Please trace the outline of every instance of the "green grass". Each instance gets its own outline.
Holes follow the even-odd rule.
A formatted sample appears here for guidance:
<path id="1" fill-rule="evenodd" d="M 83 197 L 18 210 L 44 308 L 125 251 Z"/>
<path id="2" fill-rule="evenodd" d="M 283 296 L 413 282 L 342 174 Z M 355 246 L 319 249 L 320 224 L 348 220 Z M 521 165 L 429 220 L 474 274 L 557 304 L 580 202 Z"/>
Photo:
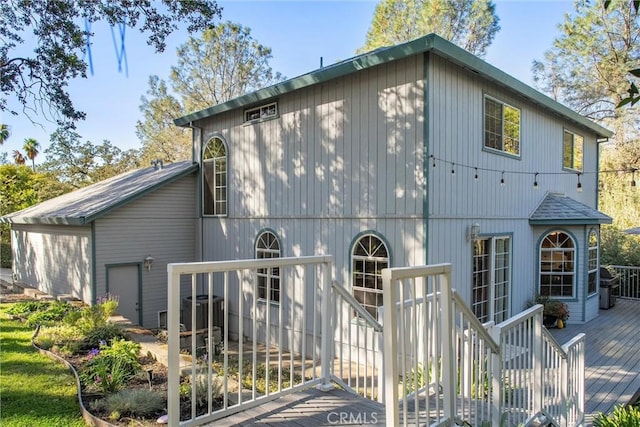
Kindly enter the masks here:
<path id="1" fill-rule="evenodd" d="M 76 427 L 85 426 L 79 407 L 75 378 L 65 365 L 37 352 L 31 345 L 30 340 L 33 333 L 33 329 L 18 321 L 9 320 L 6 311 L 12 304 L 0 304 L 0 424 L 4 427 L 36 427 L 63 426 Z"/>

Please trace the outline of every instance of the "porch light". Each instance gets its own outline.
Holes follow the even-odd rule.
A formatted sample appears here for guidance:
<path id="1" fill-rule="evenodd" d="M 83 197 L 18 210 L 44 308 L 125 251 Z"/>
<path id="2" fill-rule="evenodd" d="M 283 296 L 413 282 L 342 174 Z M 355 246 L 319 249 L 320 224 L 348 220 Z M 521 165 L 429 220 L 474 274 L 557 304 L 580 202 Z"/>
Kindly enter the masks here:
<path id="1" fill-rule="evenodd" d="M 144 258 L 143 263 L 144 267 L 149 271 L 151 270 L 152 264 L 154 260 L 154 258 L 149 255 L 148 256 Z"/>
<path id="2" fill-rule="evenodd" d="M 470 241 L 477 239 L 479 235 L 480 229 L 480 225 L 477 223 L 475 223 L 468 227 L 467 240 Z"/>

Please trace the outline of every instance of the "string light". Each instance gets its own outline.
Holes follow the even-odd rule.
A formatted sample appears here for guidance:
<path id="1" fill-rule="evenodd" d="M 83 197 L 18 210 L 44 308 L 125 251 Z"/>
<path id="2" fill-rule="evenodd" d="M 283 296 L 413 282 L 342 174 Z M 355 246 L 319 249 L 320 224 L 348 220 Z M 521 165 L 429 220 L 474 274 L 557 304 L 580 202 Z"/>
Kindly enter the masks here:
<path id="1" fill-rule="evenodd" d="M 500 184 L 503 188 L 505 184 L 504 177 L 505 172 L 503 171 L 501 175 L 501 176 Z"/>
<path id="2" fill-rule="evenodd" d="M 580 179 L 581 173 L 578 173 L 577 176 L 578 181 L 577 184 L 577 192 L 581 192 L 583 191 L 582 186 Z"/>
<path id="3" fill-rule="evenodd" d="M 436 159 L 434 155 L 429 156 L 432 158 L 432 165 L 435 169 L 436 165 Z"/>
<path id="4" fill-rule="evenodd" d="M 479 168 L 475 167 L 475 173 L 474 178 L 477 182 L 479 178 L 478 175 L 478 169 Z"/>
<path id="5" fill-rule="evenodd" d="M 636 186 L 635 175 L 636 169 L 632 169 L 631 171 L 632 173 L 632 177 L 631 184 L 632 190 L 635 190 Z"/>
<path id="6" fill-rule="evenodd" d="M 455 175 L 455 163 L 452 163 L 451 174 L 454 175 Z"/>
<path id="7" fill-rule="evenodd" d="M 534 177 L 534 181 L 533 186 L 534 190 L 538 190 L 539 188 L 537 178 L 539 174 L 540 173 L 536 172 Z"/>

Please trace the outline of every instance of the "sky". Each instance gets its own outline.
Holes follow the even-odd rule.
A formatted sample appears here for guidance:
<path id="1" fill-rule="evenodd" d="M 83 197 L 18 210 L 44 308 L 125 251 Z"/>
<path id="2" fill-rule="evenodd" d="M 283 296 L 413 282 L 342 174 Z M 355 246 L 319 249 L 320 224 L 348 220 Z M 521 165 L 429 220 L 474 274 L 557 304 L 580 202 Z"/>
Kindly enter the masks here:
<path id="1" fill-rule="evenodd" d="M 289 79 L 319 68 L 321 57 L 325 65 L 354 56 L 356 50 L 364 44 L 377 1 L 363 0 L 263 0 L 259 1 L 229 0 L 218 2 L 223 9 L 221 20 L 234 22 L 250 28 L 252 37 L 260 43 L 272 49 L 271 68 Z M 190 37 L 186 30 L 175 33 L 168 38 L 165 52 L 158 54 L 146 44 L 146 38 L 136 30 L 126 29 L 125 45 L 126 64 L 118 61 L 119 33 L 115 28 L 115 46 L 109 24 L 96 22 L 91 29 L 94 33 L 91 50 L 93 73 L 86 79 L 76 79 L 69 84 L 69 91 L 76 107 L 87 114 L 86 120 L 79 123 L 77 131 L 83 138 L 97 144 L 107 140 L 122 149 L 140 148 L 141 144 L 135 133 L 136 122 L 142 118 L 140 110 L 141 98 L 147 92 L 149 76 L 154 75 L 167 80 L 171 66 L 176 62 L 176 49 Z M 564 14 L 573 12 L 573 1 L 558 1 L 494 0 L 501 27 L 487 53 L 484 60 L 532 86 L 531 70 L 532 60 L 541 60 L 560 32 L 557 27 L 564 19 Z M 0 148 L 0 152 L 9 152 L 8 161 L 14 149 L 21 150 L 26 138 L 34 138 L 41 144 L 41 153 L 35 163 L 44 161 L 44 151 L 49 144 L 49 137 L 56 125 L 40 117 L 33 117 L 38 124 L 34 124 L 23 114 L 15 116 L 2 111 L 0 122 L 9 125 L 11 136 Z M 21 110 L 10 98 L 10 107 Z"/>

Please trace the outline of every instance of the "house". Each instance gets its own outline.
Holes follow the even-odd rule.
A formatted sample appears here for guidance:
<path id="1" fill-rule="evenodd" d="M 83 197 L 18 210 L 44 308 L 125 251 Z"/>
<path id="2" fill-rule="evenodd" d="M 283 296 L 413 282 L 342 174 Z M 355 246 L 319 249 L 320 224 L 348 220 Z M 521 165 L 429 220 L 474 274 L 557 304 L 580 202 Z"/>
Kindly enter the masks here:
<path id="1" fill-rule="evenodd" d="M 202 261 L 332 254 L 335 260 L 334 276 L 375 318 L 382 301 L 381 270 L 386 267 L 452 262 L 452 282 L 481 321 L 499 322 L 522 311 L 537 293 L 566 301 L 572 313 L 569 322 L 583 323 L 598 315 L 599 226 L 612 220 L 597 210 L 599 145 L 612 133 L 440 37 L 432 34 L 397 46 L 378 49 L 174 120 L 176 125 L 193 128 L 194 159 L 200 166 L 198 213 L 201 218 L 196 237 L 197 258 Z M 258 275 L 259 311 L 280 302 L 280 278 L 277 268 Z M 253 314 L 248 303 L 241 315 L 249 320 Z"/>
<path id="2" fill-rule="evenodd" d="M 155 166 L 122 174 L 3 217 L 2 221 L 12 223 L 13 272 L 18 281 L 37 286 L 40 290 L 52 295 L 70 295 L 90 304 L 109 293 L 119 297 L 119 312 L 136 323 L 150 327 L 158 326 L 158 312 L 166 310 L 167 293 L 166 280 L 166 265 L 171 262 L 193 261 L 195 257 L 194 237 L 197 223 L 194 208 L 196 202 L 198 165 L 186 161 L 163 166 L 159 161 Z"/>

